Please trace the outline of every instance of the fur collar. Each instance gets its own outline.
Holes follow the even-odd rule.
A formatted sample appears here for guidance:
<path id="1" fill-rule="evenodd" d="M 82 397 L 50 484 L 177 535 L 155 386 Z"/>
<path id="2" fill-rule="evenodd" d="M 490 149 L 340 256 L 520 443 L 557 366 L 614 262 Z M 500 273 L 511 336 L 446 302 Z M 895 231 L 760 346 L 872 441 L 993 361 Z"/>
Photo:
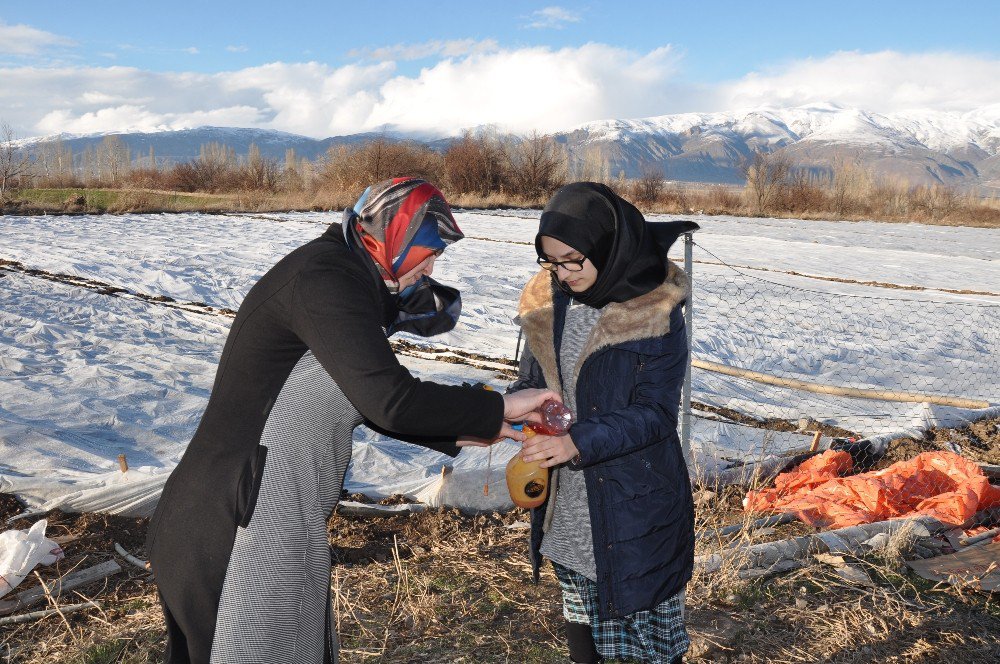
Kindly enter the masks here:
<path id="1" fill-rule="evenodd" d="M 586 343 L 574 371 L 577 377 L 586 358 L 604 348 L 630 341 L 660 336 L 669 332 L 670 312 L 687 297 L 689 289 L 686 274 L 675 264 L 668 260 L 668 275 L 663 284 L 643 295 L 621 303 L 612 302 L 605 306 Z M 523 290 L 519 305 L 519 317 L 528 345 L 540 366 L 548 386 L 561 392 L 562 384 L 558 374 L 554 343 L 554 300 L 550 272 L 542 270 L 531 279 Z"/>

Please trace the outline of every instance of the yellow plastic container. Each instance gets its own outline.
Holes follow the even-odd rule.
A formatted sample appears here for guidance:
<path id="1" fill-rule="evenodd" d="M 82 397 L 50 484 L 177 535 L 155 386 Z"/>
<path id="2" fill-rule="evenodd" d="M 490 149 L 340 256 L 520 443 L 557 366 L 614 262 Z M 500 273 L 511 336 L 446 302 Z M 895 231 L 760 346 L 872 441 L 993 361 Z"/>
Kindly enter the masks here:
<path id="1" fill-rule="evenodd" d="M 508 463 L 506 469 L 506 481 L 511 498 L 516 505 L 528 509 L 538 507 L 545 501 L 548 492 L 549 478 L 549 469 L 540 467 L 539 462 L 524 462 L 519 452 Z M 523 430 L 529 438 L 536 434 L 526 425 Z"/>

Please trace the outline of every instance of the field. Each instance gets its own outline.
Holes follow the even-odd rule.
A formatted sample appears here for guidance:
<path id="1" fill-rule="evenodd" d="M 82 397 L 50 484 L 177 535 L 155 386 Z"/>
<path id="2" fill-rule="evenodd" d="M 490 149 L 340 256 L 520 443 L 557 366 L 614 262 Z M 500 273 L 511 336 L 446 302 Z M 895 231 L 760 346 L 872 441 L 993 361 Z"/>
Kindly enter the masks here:
<path id="1" fill-rule="evenodd" d="M 0 492 L 19 494 L 31 508 L 89 511 L 128 506 L 136 516 L 50 514 L 50 534 L 75 536 L 59 571 L 108 559 L 115 540 L 140 556 L 147 512 L 199 420 L 231 317 L 249 286 L 286 251 L 320 234 L 338 215 L 311 213 L 216 215 L 186 213 L 0 218 Z M 693 372 L 692 448 L 697 472 L 705 474 L 736 462 L 806 447 L 812 437 L 789 425 L 806 416 L 832 429 L 884 437 L 890 453 L 957 441 L 969 419 L 997 416 L 1000 294 L 1000 230 L 909 224 L 691 217 L 704 226 L 694 237 L 694 357 L 805 381 L 889 392 L 905 390 L 984 401 L 986 408 L 943 406 L 816 394 L 760 384 L 700 369 Z M 549 572 L 538 587 L 530 585 L 519 512 L 507 512 L 498 470 L 517 449 L 508 443 L 494 451 L 490 499 L 481 496 L 487 455 L 467 450 L 455 461 L 359 430 L 346 487 L 358 500 L 460 505 L 475 516 L 445 508 L 368 519 L 340 513 L 330 523 L 345 661 L 559 661 L 557 585 Z M 834 566 L 818 562 L 785 575 L 743 580 L 732 570 L 699 577 L 688 592 L 697 658 L 736 661 L 988 661 L 1000 636 L 999 612 L 991 597 L 965 588 L 936 588 L 901 569 L 910 541 L 903 537 L 892 553 L 859 559 L 870 584 L 845 581 Z M 456 216 L 467 237 L 446 252 L 434 276 L 463 290 L 464 312 L 459 328 L 429 344 L 400 339 L 403 361 L 421 378 L 445 381 L 482 380 L 502 389 L 508 380 L 518 335 L 514 317 L 520 288 L 532 274 L 537 211 L 465 211 Z M 163 636 L 152 587 L 141 570 L 129 569 L 100 594 L 106 608 L 12 628 L 0 633 L 0 661 L 154 662 Z M 741 521 L 739 491 L 701 493 L 700 528 Z M 802 524 L 789 524 L 743 537 L 772 538 L 796 535 Z M 998 463 L 987 424 L 981 462 Z M 25 508 L 5 497 L 0 516 L 10 518 Z M 118 471 L 118 454 L 128 458 L 128 474 Z M 703 541 L 704 552 L 719 548 L 719 541 Z"/>

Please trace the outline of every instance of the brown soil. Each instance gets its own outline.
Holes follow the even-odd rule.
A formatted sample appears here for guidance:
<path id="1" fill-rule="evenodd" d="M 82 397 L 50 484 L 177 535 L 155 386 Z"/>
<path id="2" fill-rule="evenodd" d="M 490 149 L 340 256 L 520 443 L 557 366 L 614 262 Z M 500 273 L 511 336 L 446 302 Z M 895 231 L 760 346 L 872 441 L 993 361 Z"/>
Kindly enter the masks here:
<path id="1" fill-rule="evenodd" d="M 797 424 L 783 418 L 756 418 L 736 410 L 692 401 L 692 408 L 715 414 L 743 425 L 769 430 L 787 432 L 799 431 Z M 813 431 L 820 430 L 825 437 L 857 437 L 856 433 L 836 426 L 822 423 L 815 420 L 810 420 L 808 430 Z"/>
<path id="2" fill-rule="evenodd" d="M 992 418 L 978 421 L 959 429 L 937 428 L 930 430 L 921 440 L 907 437 L 894 440 L 890 442 L 885 455 L 877 467 L 883 468 L 898 461 L 912 458 L 922 452 L 943 450 L 954 451 L 953 446 L 957 445 L 963 457 L 975 462 L 993 465 L 1000 465 L 1000 418 Z"/>
<path id="3" fill-rule="evenodd" d="M 883 469 L 897 462 L 910 459 L 921 453 L 931 451 L 938 451 L 941 449 L 929 441 L 905 437 L 890 441 L 887 447 L 886 452 L 876 465 L 875 469 Z"/>
<path id="4" fill-rule="evenodd" d="M 935 429 L 931 431 L 931 438 L 936 445 L 943 446 L 947 443 L 957 444 L 961 449 L 962 456 L 977 462 L 995 465 L 1000 464 L 1000 417 L 972 423 L 968 426 L 960 429 Z"/>
<path id="5" fill-rule="evenodd" d="M 342 659 L 345 663 L 504 662 L 566 662 L 562 641 L 560 594 L 552 572 L 546 568 L 538 585 L 532 584 L 525 552 L 524 512 L 468 516 L 449 509 L 371 518 L 336 515 L 329 522 Z M 919 595 L 920 580 L 869 567 L 876 587 L 851 587 L 815 563 L 793 573 L 746 582 L 719 575 L 696 579 L 688 589 L 688 623 L 693 642 L 688 661 L 703 662 L 908 661 L 935 662 L 979 661 L 1000 636 L 1000 612 L 983 596 L 938 591 Z M 65 623 L 57 616 L 0 629 L 0 661 L 33 664 L 64 662 L 95 664 L 158 662 L 164 653 L 162 618 L 150 575 L 118 559 L 124 571 L 79 592 L 102 603 L 104 608 L 68 614 Z M 50 535 L 77 536 L 65 545 L 67 559 L 40 572 L 50 580 L 74 566 L 87 566 L 110 559 L 115 540 L 141 558 L 146 520 L 98 515 L 69 515 L 56 512 L 49 514 Z M 729 488 L 699 508 L 698 529 L 739 518 L 742 489 Z M 810 532 L 803 524 L 788 524 L 743 540 L 763 541 Z M 0 494 L 0 514 L 8 517 L 22 510 L 18 501 Z M 872 627 L 855 630 L 861 620 L 873 620 Z M 700 539 L 699 550 L 710 551 L 714 546 Z"/>
<path id="6" fill-rule="evenodd" d="M 335 514 L 329 522 L 334 594 L 344 663 L 503 662 L 565 662 L 560 595 L 555 577 L 547 566 L 538 585 L 531 583 L 526 551 L 525 511 L 467 516 L 450 508 L 372 518 Z M 828 566 L 813 560 L 797 571 L 750 580 L 741 579 L 732 570 L 694 576 L 687 593 L 688 623 L 693 642 L 688 662 L 987 662 L 1000 639 L 1000 609 L 989 594 L 925 582 L 904 569 L 899 559 L 848 559 L 872 578 L 872 587 L 848 584 Z M 37 572 L 48 582 L 62 575 L 115 558 L 123 571 L 59 599 L 61 605 L 94 599 L 103 607 L 0 628 L 0 662 L 30 664 L 69 662 L 84 664 L 150 663 L 162 660 L 164 644 L 162 616 L 151 575 L 115 556 L 116 541 L 142 560 L 147 520 L 99 514 L 48 513 L 48 535 L 64 540 L 65 560 Z M 716 492 L 697 492 L 696 532 L 706 535 L 725 525 L 747 523 L 762 515 L 747 515 L 741 507 L 746 487 L 725 487 Z M 976 440 L 992 454 L 997 449 L 997 419 L 950 432 L 937 431 L 925 441 L 899 439 L 890 448 L 889 457 L 909 458 L 944 441 L 966 436 L 965 450 Z M 712 553 L 728 547 L 787 538 L 815 532 L 803 523 L 792 523 L 725 536 L 699 536 L 698 553 Z M 0 519 L 7 520 L 25 509 L 13 496 L 0 494 Z M 410 501 L 395 495 L 377 502 L 394 505 Z M 376 502 L 358 493 L 344 498 L 367 503 Z M 7 526 L 26 528 L 31 521 L 22 519 Z M 29 577 L 17 591 L 38 585 Z"/>

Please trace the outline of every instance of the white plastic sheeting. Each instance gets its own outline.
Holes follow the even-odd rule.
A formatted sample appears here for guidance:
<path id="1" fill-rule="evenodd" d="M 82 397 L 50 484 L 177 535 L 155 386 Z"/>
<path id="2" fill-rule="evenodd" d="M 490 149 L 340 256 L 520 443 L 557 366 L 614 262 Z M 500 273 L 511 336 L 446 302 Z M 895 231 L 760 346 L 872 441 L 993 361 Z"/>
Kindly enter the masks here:
<path id="1" fill-rule="evenodd" d="M 48 565 L 63 557 L 63 553 L 58 544 L 45 537 L 47 520 L 38 520 L 28 531 L 10 530 L 0 533 L 0 598 L 18 586 L 23 579 L 38 565 Z"/>
<path id="2" fill-rule="evenodd" d="M 494 448 L 492 463 L 488 465 L 489 454 L 481 448 L 464 449 L 456 458 L 396 441 L 379 442 L 356 441 L 351 465 L 344 487 L 348 493 L 362 493 L 371 498 L 380 499 L 395 495 L 403 495 L 432 507 L 454 506 L 468 512 L 512 509 L 503 473 L 506 463 L 520 447 L 510 441 L 498 443 Z M 32 477 L 0 476 L 0 492 L 17 495 L 31 507 L 19 516 L 39 515 L 56 508 L 69 512 L 104 512 L 134 516 L 151 516 L 169 473 L 131 469 L 124 473 L 119 470 L 73 479 L 49 480 Z M 488 475 L 489 479 L 488 495 L 483 494 Z"/>
<path id="3" fill-rule="evenodd" d="M 512 441 L 503 441 L 493 446 L 492 456 L 486 448 L 464 448 L 456 458 L 390 439 L 362 428 L 356 431 L 352 457 L 344 487 L 348 493 L 361 493 L 373 499 L 402 495 L 432 507 L 451 506 L 466 512 L 505 511 L 514 508 L 507 489 L 504 472 L 507 462 L 521 447 Z M 0 476 L 0 492 L 18 495 L 31 507 L 23 514 L 37 515 L 56 508 L 70 512 L 88 512 L 97 511 L 135 516 L 151 516 L 169 473 L 165 470 L 132 468 L 125 472 L 114 470 L 99 474 L 83 473 L 60 479 L 47 479 L 34 476 Z M 709 472 L 723 468 L 738 460 L 754 459 L 808 446 L 812 436 L 785 432 L 771 432 L 730 423 L 695 420 L 693 433 L 694 447 L 697 451 L 692 473 Z"/>
<path id="4" fill-rule="evenodd" d="M 205 405 L 230 318 L 182 311 L 126 296 L 113 297 L 35 277 L 0 270 L 0 490 L 20 495 L 32 507 L 148 514 L 191 437 Z M 1 258 L 20 261 L 29 267 L 95 279 L 138 292 L 235 308 L 251 284 L 284 253 L 318 235 L 338 214 L 274 214 L 282 220 L 200 214 L 60 217 L 0 217 Z M 800 285 L 844 295 L 886 293 L 867 285 L 820 282 L 790 272 L 940 288 L 993 292 L 1000 281 L 1000 231 L 915 225 L 699 217 L 698 242 L 729 263 L 768 270 L 767 300 L 778 312 L 791 294 L 779 284 Z M 513 318 L 520 287 L 536 269 L 531 243 L 538 221 L 491 213 L 457 215 L 468 238 L 453 246 L 438 265 L 435 276 L 462 289 L 465 307 L 459 327 L 436 343 L 499 358 L 512 357 L 517 334 Z M 429 504 L 456 505 L 468 510 L 510 507 L 501 471 L 517 446 L 507 443 L 494 449 L 489 496 L 483 495 L 487 454 L 471 448 L 454 459 L 359 430 L 345 488 L 377 497 L 400 493 Z M 883 335 L 897 333 L 896 326 L 851 338 L 852 355 L 827 343 L 821 326 L 811 330 L 778 318 L 762 321 L 754 338 L 733 338 L 724 291 L 712 292 L 713 284 L 725 284 L 723 268 L 699 262 L 695 272 L 695 353 L 707 359 L 760 370 L 774 347 L 793 347 L 812 362 L 781 369 L 808 380 L 838 382 L 875 353 Z M 763 417 L 831 416 L 842 427 L 865 433 L 914 432 L 971 420 L 991 412 L 825 397 L 777 388 L 763 392 L 754 383 L 699 370 L 692 373 L 695 400 Z M 906 387 L 909 376 L 987 366 L 995 347 L 939 332 L 955 323 L 934 307 L 926 318 L 913 319 L 904 334 L 941 341 L 932 353 L 906 353 L 894 360 L 895 374 L 883 376 L 886 389 Z M 692 447 L 697 469 L 711 469 L 808 445 L 810 437 L 694 418 Z M 441 382 L 483 381 L 501 390 L 506 382 L 491 372 L 428 360 L 403 358 L 416 376 Z M 888 321 L 908 311 L 908 299 L 926 298 L 996 306 L 996 297 L 893 290 Z M 978 396 L 994 402 L 999 391 L 995 375 L 974 383 Z M 132 469 L 122 475 L 115 458 L 124 452 Z"/>

